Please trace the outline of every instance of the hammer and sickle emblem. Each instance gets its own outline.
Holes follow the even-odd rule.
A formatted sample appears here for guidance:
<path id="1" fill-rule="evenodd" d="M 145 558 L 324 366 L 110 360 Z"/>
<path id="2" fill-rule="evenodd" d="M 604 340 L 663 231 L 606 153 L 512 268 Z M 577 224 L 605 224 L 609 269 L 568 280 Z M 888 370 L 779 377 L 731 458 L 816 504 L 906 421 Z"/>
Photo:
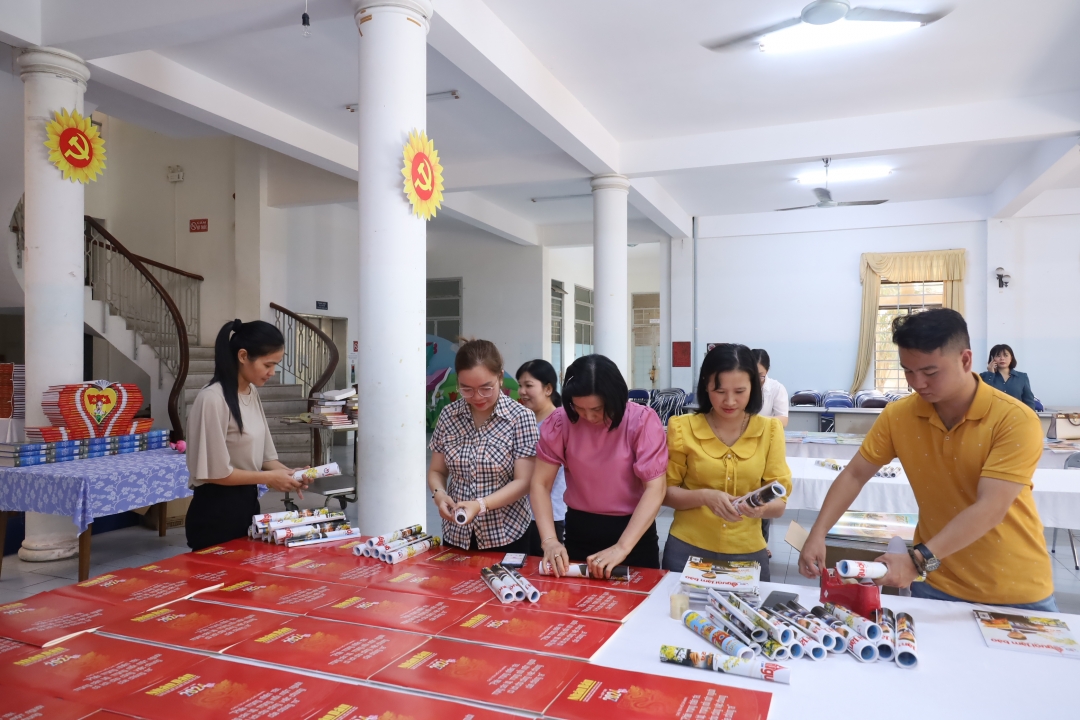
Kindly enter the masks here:
<path id="1" fill-rule="evenodd" d="M 64 156 L 81 161 L 89 159 L 90 155 L 90 145 L 88 139 L 79 134 L 73 134 L 68 141 L 68 148 L 64 152 Z"/>
<path id="2" fill-rule="evenodd" d="M 417 188 L 426 192 L 432 190 L 432 182 L 431 169 L 430 165 L 425 158 L 417 167 L 417 174 L 419 177 L 419 182 L 416 183 Z"/>

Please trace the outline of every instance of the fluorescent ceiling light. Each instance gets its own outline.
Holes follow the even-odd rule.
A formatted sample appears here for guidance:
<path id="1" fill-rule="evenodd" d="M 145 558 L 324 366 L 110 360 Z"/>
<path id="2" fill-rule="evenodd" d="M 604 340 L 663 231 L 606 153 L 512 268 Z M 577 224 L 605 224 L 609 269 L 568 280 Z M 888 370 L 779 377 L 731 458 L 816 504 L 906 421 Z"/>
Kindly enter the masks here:
<path id="1" fill-rule="evenodd" d="M 877 179 L 887 176 L 892 173 L 892 168 L 884 166 L 859 166 L 855 167 L 830 167 L 827 178 L 829 182 L 839 182 Z M 816 170 L 797 175 L 798 184 L 824 185 L 826 181 L 826 174 L 824 170 Z"/>
<path id="2" fill-rule="evenodd" d="M 922 27 L 922 22 L 913 22 L 849 21 L 842 19 L 826 25 L 812 25 L 804 22 L 767 35 L 759 43 L 760 51 L 770 53 L 790 53 L 848 45 L 885 38 L 900 34 Z"/>

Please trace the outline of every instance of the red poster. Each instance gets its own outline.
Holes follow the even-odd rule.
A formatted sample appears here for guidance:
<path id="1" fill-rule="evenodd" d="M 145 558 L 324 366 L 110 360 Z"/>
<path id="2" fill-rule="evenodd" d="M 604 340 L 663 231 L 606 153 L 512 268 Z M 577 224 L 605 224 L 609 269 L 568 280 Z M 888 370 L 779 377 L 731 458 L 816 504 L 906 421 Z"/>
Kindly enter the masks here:
<path id="1" fill-rule="evenodd" d="M 365 545 L 370 536 L 359 536 L 333 542 L 308 546 L 303 546 L 296 550 L 305 550 L 320 554 L 324 553 L 346 555 L 356 557 L 354 550 L 355 547 Z"/>
<path id="2" fill-rule="evenodd" d="M 22 643 L 0 637 L 0 662 L 3 662 L 4 656 L 10 653 L 20 653 L 32 647 Z"/>
<path id="3" fill-rule="evenodd" d="M 771 702 L 770 693 L 725 686 L 709 682 L 700 682 L 589 665 L 561 692 L 558 698 L 545 712 L 545 717 L 560 720 L 595 720 L 600 717 L 609 717 L 621 720 L 646 720 L 656 718 L 690 720 L 736 719 L 741 720 L 766 720 Z"/>
<path id="4" fill-rule="evenodd" d="M 0 636 L 39 647 L 62 638 L 101 626 L 131 614 L 131 609 L 78 599 L 51 592 L 44 592 L 23 600 L 0 605 Z"/>
<path id="5" fill-rule="evenodd" d="M 319 553 L 289 560 L 270 569 L 271 573 L 354 586 L 366 586 L 375 581 L 396 572 L 392 566 L 375 559 L 355 556 L 339 555 L 331 553 Z"/>
<path id="6" fill-rule="evenodd" d="M 360 679 L 366 679 L 398 657 L 419 646 L 427 639 L 416 634 L 312 618 L 295 618 L 257 637 L 253 637 L 229 649 L 225 654 L 253 659 L 279 665 Z"/>
<path id="7" fill-rule="evenodd" d="M 567 659 L 532 655 L 523 652 L 440 639 L 432 639 L 413 652 L 400 657 L 373 677 L 375 681 L 475 702 L 480 702 L 540 713 L 582 668 L 582 663 Z"/>
<path id="8" fill-rule="evenodd" d="M 691 367 L 691 343 L 687 341 L 672 341 L 671 367 Z"/>
<path id="9" fill-rule="evenodd" d="M 291 551 L 284 545 L 278 545 L 243 538 L 189 553 L 192 558 L 206 562 L 244 568 L 256 571 L 268 568 L 285 560 L 287 555 L 294 557 L 308 554 L 299 550 Z"/>
<path id="10" fill-rule="evenodd" d="M 287 720 L 307 717 L 333 689 L 335 684 L 326 680 L 308 678 L 304 675 L 211 658 L 174 672 L 160 681 L 144 686 L 137 692 L 108 704 L 107 709 L 149 720 L 261 720 L 272 718 Z"/>
<path id="11" fill-rule="evenodd" d="M 46 696 L 43 692 L 39 690 L 9 685 L 0 687 L 0 720 L 81 720 L 98 712 L 97 707 Z"/>
<path id="12" fill-rule="evenodd" d="M 102 631 L 112 634 L 184 648 L 219 651 L 244 640 L 269 631 L 279 626 L 282 621 L 281 615 L 257 610 L 184 600 L 164 607 L 138 614 L 105 626 Z"/>
<path id="13" fill-rule="evenodd" d="M 208 581 L 161 576 L 130 568 L 101 575 L 83 582 L 58 588 L 55 593 L 94 602 L 125 606 L 130 613 L 137 613 L 168 602 L 174 602 L 218 584 Z"/>
<path id="14" fill-rule="evenodd" d="M 635 608 L 645 601 L 648 595 L 611 590 L 599 585 L 585 585 L 551 581 L 537 577 L 533 577 L 528 580 L 542 593 L 539 602 L 530 604 L 537 610 L 556 612 L 608 621 L 623 622 Z"/>
<path id="15" fill-rule="evenodd" d="M 479 571 L 463 571 L 445 570 L 417 565 L 398 568 L 393 574 L 369 584 L 369 587 L 397 591 L 421 594 L 433 597 L 474 601 L 480 603 L 496 598 L 480 576 Z"/>
<path id="16" fill-rule="evenodd" d="M 478 602 L 432 598 L 420 595 L 368 588 L 364 589 L 354 589 L 352 595 L 338 602 L 326 605 L 310 612 L 308 616 L 433 635 L 470 614 L 479 606 Z"/>
<path id="17" fill-rule="evenodd" d="M 320 708 L 306 720 L 369 720 L 374 717 L 380 720 L 521 720 L 521 715 L 512 715 L 494 710 L 485 709 L 446 700 L 435 699 L 404 692 L 368 687 L 338 685 L 323 702 Z"/>
<path id="18" fill-rule="evenodd" d="M 257 574 L 210 592 L 200 594 L 197 600 L 237 606 L 253 607 L 298 615 L 303 615 L 316 608 L 349 596 L 353 590 L 345 586 L 269 574 Z"/>
<path id="19" fill-rule="evenodd" d="M 198 661 L 198 657 L 184 652 L 90 634 L 85 634 L 48 648 L 34 648 L 18 656 L 5 658 L 0 665 L 0 683 L 37 689 L 73 701 L 99 708 L 105 707 L 108 701 L 121 697 L 176 673 Z"/>
<path id="20" fill-rule="evenodd" d="M 630 568 L 630 577 L 625 580 L 594 579 L 575 577 L 557 577 L 550 575 L 540 575 L 539 570 L 539 560 L 535 558 L 530 558 L 521 573 L 530 579 L 539 578 L 553 582 L 567 582 L 583 586 L 604 588 L 648 594 L 660 583 L 667 574 L 666 570 L 639 568 Z"/>
<path id="21" fill-rule="evenodd" d="M 245 570 L 221 564 L 215 564 L 196 558 L 190 552 L 165 560 L 141 566 L 135 569 L 161 576 L 185 579 L 193 579 L 215 583 L 224 583 L 229 584 L 250 574 L 256 570 Z"/>
<path id="22" fill-rule="evenodd" d="M 507 554 L 503 553 L 473 552 L 455 549 L 447 549 L 437 553 L 430 553 L 421 560 L 416 561 L 415 565 L 445 569 L 468 571 L 478 573 L 480 569 L 501 562 Z"/>
<path id="23" fill-rule="evenodd" d="M 438 634 L 443 637 L 583 660 L 588 660 L 620 628 L 619 624 L 530 609 L 526 603 L 505 604 L 492 602 L 477 609 L 474 613 Z"/>

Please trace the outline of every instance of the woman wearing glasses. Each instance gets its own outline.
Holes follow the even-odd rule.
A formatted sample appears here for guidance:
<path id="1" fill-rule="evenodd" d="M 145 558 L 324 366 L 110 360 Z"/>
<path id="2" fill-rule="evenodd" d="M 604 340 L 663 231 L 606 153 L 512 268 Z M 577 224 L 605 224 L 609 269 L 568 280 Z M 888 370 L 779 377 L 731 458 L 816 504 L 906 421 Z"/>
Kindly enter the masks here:
<path id="1" fill-rule="evenodd" d="M 554 411 L 543 423 L 530 499 L 538 528 L 545 561 L 552 564 L 557 575 L 564 573 L 570 560 L 588 562 L 591 576 L 610 577 L 612 567 L 622 564 L 646 568 L 660 568 L 658 540 L 655 518 L 665 497 L 668 460 L 665 430 L 654 409 L 628 402 L 628 388 L 617 366 L 603 355 L 588 355 L 574 361 L 565 373 L 562 407 Z M 558 539 L 553 519 L 551 489 L 561 466 L 565 471 L 565 545 Z"/>
<path id="2" fill-rule="evenodd" d="M 502 392 L 503 361 L 495 345 L 487 340 L 472 340 L 462 344 L 456 353 L 455 364 L 460 398 L 442 410 L 431 440 L 432 457 L 428 473 L 428 485 L 443 520 L 443 542 L 462 549 L 501 552 L 527 553 L 529 549 L 528 529 L 531 519 L 527 498 L 539 436 L 534 414 Z M 465 510 L 466 523 L 456 523 L 455 514 L 459 509 Z"/>

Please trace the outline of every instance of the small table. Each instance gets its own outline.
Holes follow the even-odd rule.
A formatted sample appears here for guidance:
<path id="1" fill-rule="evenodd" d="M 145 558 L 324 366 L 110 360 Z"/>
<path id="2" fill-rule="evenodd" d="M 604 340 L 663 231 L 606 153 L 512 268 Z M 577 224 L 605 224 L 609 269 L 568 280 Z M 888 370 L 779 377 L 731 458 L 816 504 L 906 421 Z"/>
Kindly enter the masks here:
<path id="1" fill-rule="evenodd" d="M 94 518 L 154 505 L 157 513 L 159 535 L 165 536 L 165 508 L 168 501 L 192 495 L 187 485 L 189 476 L 184 455 L 167 448 L 121 455 L 20 468 L 0 468 L 0 540 L 5 536 L 7 512 L 20 511 L 70 516 L 79 531 L 79 581 L 89 578 L 91 528 Z"/>

